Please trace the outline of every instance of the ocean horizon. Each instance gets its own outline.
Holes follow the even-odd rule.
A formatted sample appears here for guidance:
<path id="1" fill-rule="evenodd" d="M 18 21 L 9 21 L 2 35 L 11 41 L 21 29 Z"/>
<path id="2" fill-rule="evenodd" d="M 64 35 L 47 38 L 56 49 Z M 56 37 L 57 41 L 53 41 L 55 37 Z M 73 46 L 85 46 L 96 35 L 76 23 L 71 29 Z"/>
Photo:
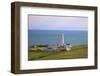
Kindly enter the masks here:
<path id="1" fill-rule="evenodd" d="M 59 34 L 60 36 L 63 32 L 64 36 L 64 42 L 65 44 L 70 43 L 72 45 L 83 45 L 88 43 L 88 31 L 86 30 L 81 30 L 83 31 L 79 30 L 31 30 L 33 29 L 30 30 L 29 28 L 28 33 L 28 47 L 30 47 L 34 45 L 48 45 L 55 44 L 59 44 Z"/>

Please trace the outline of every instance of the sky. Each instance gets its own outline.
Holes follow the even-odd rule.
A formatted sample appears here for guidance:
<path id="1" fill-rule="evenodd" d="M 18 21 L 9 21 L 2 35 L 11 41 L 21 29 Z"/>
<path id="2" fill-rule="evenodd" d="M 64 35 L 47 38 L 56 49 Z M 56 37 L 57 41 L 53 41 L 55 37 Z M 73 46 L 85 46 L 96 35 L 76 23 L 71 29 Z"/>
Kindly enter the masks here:
<path id="1" fill-rule="evenodd" d="M 29 15 L 28 18 L 29 19 L 28 22 L 29 26 L 28 24 L 29 28 L 30 31 L 30 29 L 33 30 L 88 30 L 88 17 L 82 17 L 68 16 L 50 16 L 36 15 Z"/>

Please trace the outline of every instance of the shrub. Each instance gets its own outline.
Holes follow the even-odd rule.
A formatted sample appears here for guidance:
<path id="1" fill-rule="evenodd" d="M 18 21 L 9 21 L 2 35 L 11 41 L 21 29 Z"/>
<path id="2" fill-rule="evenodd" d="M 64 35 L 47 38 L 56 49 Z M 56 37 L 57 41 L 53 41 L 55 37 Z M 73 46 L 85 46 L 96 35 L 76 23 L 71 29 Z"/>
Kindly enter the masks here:
<path id="1" fill-rule="evenodd" d="M 41 49 L 37 48 L 36 51 L 43 51 Z"/>
<path id="2" fill-rule="evenodd" d="M 48 47 L 48 45 L 36 45 L 39 47 Z"/>

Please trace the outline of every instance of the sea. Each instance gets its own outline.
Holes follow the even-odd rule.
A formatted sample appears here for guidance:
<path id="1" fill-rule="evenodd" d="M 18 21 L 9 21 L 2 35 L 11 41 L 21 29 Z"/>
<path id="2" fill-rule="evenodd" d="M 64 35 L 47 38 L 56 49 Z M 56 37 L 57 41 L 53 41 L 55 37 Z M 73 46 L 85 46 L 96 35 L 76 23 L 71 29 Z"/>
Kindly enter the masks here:
<path id="1" fill-rule="evenodd" d="M 73 45 L 83 45 L 88 43 L 88 31 L 82 31 L 78 30 L 80 31 L 66 30 L 68 31 L 64 30 L 28 30 L 28 47 L 32 47 L 34 45 L 48 45 L 55 44 L 59 44 L 59 35 L 63 34 L 64 36 L 64 43 L 67 44 L 67 43 Z"/>

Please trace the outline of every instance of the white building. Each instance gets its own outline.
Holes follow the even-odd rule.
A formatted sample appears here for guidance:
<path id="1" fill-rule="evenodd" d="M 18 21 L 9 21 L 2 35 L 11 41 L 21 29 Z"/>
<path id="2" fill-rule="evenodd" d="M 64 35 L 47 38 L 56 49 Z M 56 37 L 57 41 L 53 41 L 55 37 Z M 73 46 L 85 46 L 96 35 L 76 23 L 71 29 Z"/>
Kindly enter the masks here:
<path id="1" fill-rule="evenodd" d="M 63 47 L 65 47 L 66 51 L 70 51 L 72 49 L 72 45 L 68 44 L 67 44 Z"/>
<path id="2" fill-rule="evenodd" d="M 64 49 L 67 51 L 70 51 L 72 47 L 70 44 L 65 44 L 64 41 L 64 34 L 60 34 L 62 35 L 59 35 L 59 44 L 55 45 L 48 45 L 48 46 L 47 50 L 50 51 L 58 51 Z"/>
<path id="3" fill-rule="evenodd" d="M 66 51 L 70 51 L 72 47 L 70 44 L 65 44 L 64 41 L 64 34 L 62 33 L 59 38 L 60 38 L 60 43 L 59 44 L 62 49 L 66 49 Z"/>

